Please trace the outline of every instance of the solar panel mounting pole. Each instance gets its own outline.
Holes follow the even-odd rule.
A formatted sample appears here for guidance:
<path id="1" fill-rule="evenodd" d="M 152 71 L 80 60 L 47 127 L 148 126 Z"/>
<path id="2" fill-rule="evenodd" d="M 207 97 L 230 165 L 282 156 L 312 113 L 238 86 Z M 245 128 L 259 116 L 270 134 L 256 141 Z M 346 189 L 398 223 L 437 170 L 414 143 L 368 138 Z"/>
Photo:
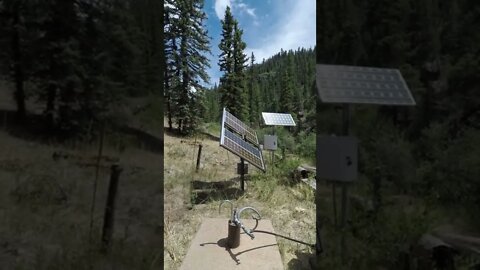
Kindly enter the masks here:
<path id="1" fill-rule="evenodd" d="M 244 159 L 242 158 L 240 159 L 241 165 L 240 175 L 241 185 L 241 190 L 244 191 L 245 191 L 244 183 L 245 167 Z M 242 136 L 245 141 L 245 134 Z"/>
<path id="2" fill-rule="evenodd" d="M 272 168 L 272 175 L 274 172 L 274 160 L 275 156 L 274 154 L 274 150 L 271 150 L 272 162 L 272 166 L 271 164 Z M 275 132 L 275 126 L 273 126 L 273 133 L 274 137 L 276 135 Z"/>
<path id="3" fill-rule="evenodd" d="M 244 160 L 245 159 L 241 158 L 241 169 L 240 173 L 241 172 L 240 176 L 241 180 L 241 190 L 243 191 L 245 190 L 244 185 L 244 177 L 245 165 Z"/>
<path id="4" fill-rule="evenodd" d="M 342 263 L 345 263 L 347 255 L 347 251 L 345 235 L 346 231 L 347 208 L 348 198 L 347 196 L 348 192 L 348 182 L 342 182 L 342 194 L 341 217 L 341 251 Z M 349 136 L 350 114 L 350 104 L 343 104 L 343 132 L 344 136 Z"/>

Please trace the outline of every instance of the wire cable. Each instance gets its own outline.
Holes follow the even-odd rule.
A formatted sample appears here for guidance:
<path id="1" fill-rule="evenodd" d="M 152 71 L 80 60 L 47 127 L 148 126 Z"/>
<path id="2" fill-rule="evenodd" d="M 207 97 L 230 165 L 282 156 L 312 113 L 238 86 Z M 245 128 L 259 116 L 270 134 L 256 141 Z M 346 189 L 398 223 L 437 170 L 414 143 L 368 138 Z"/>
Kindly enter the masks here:
<path id="1" fill-rule="evenodd" d="M 302 244 L 309 246 L 312 248 L 315 248 L 316 246 L 317 245 L 308 243 L 298 240 L 285 236 L 276 233 L 260 230 L 253 230 L 250 232 L 255 232 L 269 234 L 279 237 Z"/>

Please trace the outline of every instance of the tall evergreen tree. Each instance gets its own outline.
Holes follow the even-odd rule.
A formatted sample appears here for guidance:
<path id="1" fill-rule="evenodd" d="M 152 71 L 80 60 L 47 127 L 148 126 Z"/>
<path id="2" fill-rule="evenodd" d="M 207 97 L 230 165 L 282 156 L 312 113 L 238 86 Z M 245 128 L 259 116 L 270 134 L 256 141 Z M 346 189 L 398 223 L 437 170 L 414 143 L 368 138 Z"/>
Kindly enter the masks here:
<path id="1" fill-rule="evenodd" d="M 245 82 L 246 77 L 245 70 L 248 59 L 244 51 L 246 47 L 246 43 L 242 41 L 243 30 L 239 28 L 237 20 L 235 21 L 234 28 L 233 52 L 234 58 L 234 86 L 236 98 L 236 103 L 234 107 L 238 110 L 237 115 L 242 119 L 249 119 L 248 98 Z"/>
<path id="2" fill-rule="evenodd" d="M 171 0 L 165 0 L 164 13 L 164 31 L 165 35 L 164 48 L 165 59 L 164 80 L 164 94 L 166 106 L 166 115 L 168 120 L 169 130 L 173 128 L 173 117 L 174 105 L 172 99 L 173 86 L 178 85 L 179 72 L 175 69 L 179 66 L 179 51 L 177 43 L 177 40 L 180 35 L 178 26 L 180 14 L 175 1 Z"/>
<path id="3" fill-rule="evenodd" d="M 218 64 L 221 72 L 224 72 L 223 76 L 220 79 L 220 84 L 219 88 L 220 96 L 220 100 L 222 107 L 228 107 L 231 111 L 233 108 L 231 105 L 235 99 L 235 94 L 233 90 L 233 78 L 234 60 L 233 49 L 234 29 L 235 19 L 234 19 L 229 6 L 227 6 L 224 18 L 221 22 L 222 26 L 222 38 L 219 45 L 221 52 L 219 56 L 219 60 Z"/>
<path id="4" fill-rule="evenodd" d="M 293 53 L 287 53 L 287 60 L 286 64 L 283 69 L 282 76 L 281 81 L 282 79 L 280 94 L 280 109 L 284 112 L 293 114 L 295 107 L 294 86 L 295 88 L 293 77 L 294 70 L 294 66 Z"/>
<path id="5" fill-rule="evenodd" d="M 229 7 L 227 7 L 225 14 L 224 20 L 222 20 L 222 39 L 219 45 L 221 51 L 219 63 L 220 69 L 224 73 L 220 81 L 221 104 L 229 109 L 231 113 L 232 113 L 241 119 L 248 119 L 248 105 L 247 100 L 248 96 L 246 92 L 245 81 L 245 69 L 248 59 L 244 52 L 246 45 L 242 39 L 243 31 L 238 27 L 238 23 L 233 17 Z"/>
<path id="6" fill-rule="evenodd" d="M 253 67 L 254 65 L 255 59 L 253 51 L 251 54 L 250 61 L 249 83 L 248 91 L 249 115 L 249 120 L 251 124 L 255 123 L 256 121 L 255 103 L 254 96 L 254 87 L 255 75 Z"/>
<path id="7" fill-rule="evenodd" d="M 24 84 L 25 78 L 25 67 L 23 59 L 24 43 L 22 39 L 23 33 L 25 29 L 25 12 L 28 6 L 24 1 L 17 1 L 5 0 L 0 6 L 0 31 L 5 34 L 0 37 L 4 53 L 0 59 L 8 64 L 3 67 L 7 73 L 11 74 L 10 79 L 14 82 L 15 86 L 14 97 L 16 102 L 17 112 L 17 121 L 22 122 L 25 118 L 26 113 Z"/>
<path id="8" fill-rule="evenodd" d="M 175 65 L 176 83 L 171 88 L 170 95 L 175 109 L 173 115 L 178 124 L 179 130 L 183 133 L 187 133 L 195 129 L 198 124 L 200 114 L 198 104 L 202 100 L 201 95 L 203 88 L 201 82 L 208 83 L 209 79 L 205 69 L 210 66 L 205 53 L 209 52 L 209 41 L 208 34 L 203 24 L 207 14 L 203 10 L 203 0 L 184 0 L 174 2 L 179 11 L 178 28 L 178 36 L 174 36 L 179 45 L 178 60 L 174 61 Z"/>

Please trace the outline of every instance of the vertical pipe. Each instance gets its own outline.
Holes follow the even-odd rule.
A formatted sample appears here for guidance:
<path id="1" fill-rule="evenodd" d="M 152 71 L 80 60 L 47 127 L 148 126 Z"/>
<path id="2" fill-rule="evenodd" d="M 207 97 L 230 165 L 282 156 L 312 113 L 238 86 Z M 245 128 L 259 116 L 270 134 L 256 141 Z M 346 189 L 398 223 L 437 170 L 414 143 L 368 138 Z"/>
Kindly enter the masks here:
<path id="1" fill-rule="evenodd" d="M 341 251 L 342 263 L 346 263 L 347 254 L 346 239 L 345 240 L 346 227 L 348 196 L 348 187 L 346 182 L 342 182 L 342 201 L 341 216 L 342 214 L 341 221 L 341 231 L 342 229 L 341 238 Z M 350 104 L 343 104 L 343 135 L 348 136 L 350 132 L 349 128 L 350 124 Z"/>
<path id="2" fill-rule="evenodd" d="M 274 158 L 275 158 L 274 151 L 276 150 L 272 150 L 272 175 L 274 172 L 274 165 L 275 167 L 274 161 L 275 163 Z M 275 132 L 275 126 L 272 126 L 273 132 L 274 137 L 276 133 Z M 278 147 L 278 137 L 277 139 L 277 149 Z"/>
<path id="3" fill-rule="evenodd" d="M 335 228 L 338 228 L 337 215 L 337 205 L 336 207 L 337 202 L 336 195 L 336 183 L 334 180 L 332 183 L 332 192 L 333 202 L 333 206 L 334 222 Z"/>
<path id="4" fill-rule="evenodd" d="M 245 190 L 244 185 L 244 175 L 245 171 L 244 169 L 245 163 L 244 165 L 244 160 L 245 159 L 241 158 L 241 166 L 240 170 L 241 186 L 241 190 L 243 191 Z"/>

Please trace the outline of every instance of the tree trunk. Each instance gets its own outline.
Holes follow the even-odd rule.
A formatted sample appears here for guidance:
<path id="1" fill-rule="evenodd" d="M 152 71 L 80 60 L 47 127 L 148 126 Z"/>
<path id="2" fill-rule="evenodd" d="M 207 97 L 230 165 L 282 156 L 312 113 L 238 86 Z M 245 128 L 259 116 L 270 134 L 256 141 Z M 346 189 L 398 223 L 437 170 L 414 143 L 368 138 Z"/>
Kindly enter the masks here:
<path id="1" fill-rule="evenodd" d="M 173 127 L 172 126 L 172 121 L 171 106 L 171 102 L 170 87 L 168 73 L 168 68 L 165 68 L 164 79 L 165 77 L 165 87 L 164 91 L 167 93 L 166 98 L 167 108 L 168 126 L 170 131 L 172 131 Z"/>
<path id="2" fill-rule="evenodd" d="M 48 89 L 47 100 L 46 114 L 47 126 L 48 130 L 52 132 L 55 126 L 54 119 L 55 103 L 56 91 L 56 87 L 54 84 L 50 84 Z"/>
<path id="3" fill-rule="evenodd" d="M 14 95 L 15 97 L 17 108 L 17 121 L 20 123 L 24 122 L 26 115 L 25 101 L 24 84 L 24 74 L 22 66 L 22 57 L 20 45 L 20 32 L 19 28 L 20 20 L 20 6 L 19 2 L 15 3 L 13 18 L 14 22 L 13 33 L 13 42 L 12 46 L 14 58 L 14 71 L 15 91 Z"/>

